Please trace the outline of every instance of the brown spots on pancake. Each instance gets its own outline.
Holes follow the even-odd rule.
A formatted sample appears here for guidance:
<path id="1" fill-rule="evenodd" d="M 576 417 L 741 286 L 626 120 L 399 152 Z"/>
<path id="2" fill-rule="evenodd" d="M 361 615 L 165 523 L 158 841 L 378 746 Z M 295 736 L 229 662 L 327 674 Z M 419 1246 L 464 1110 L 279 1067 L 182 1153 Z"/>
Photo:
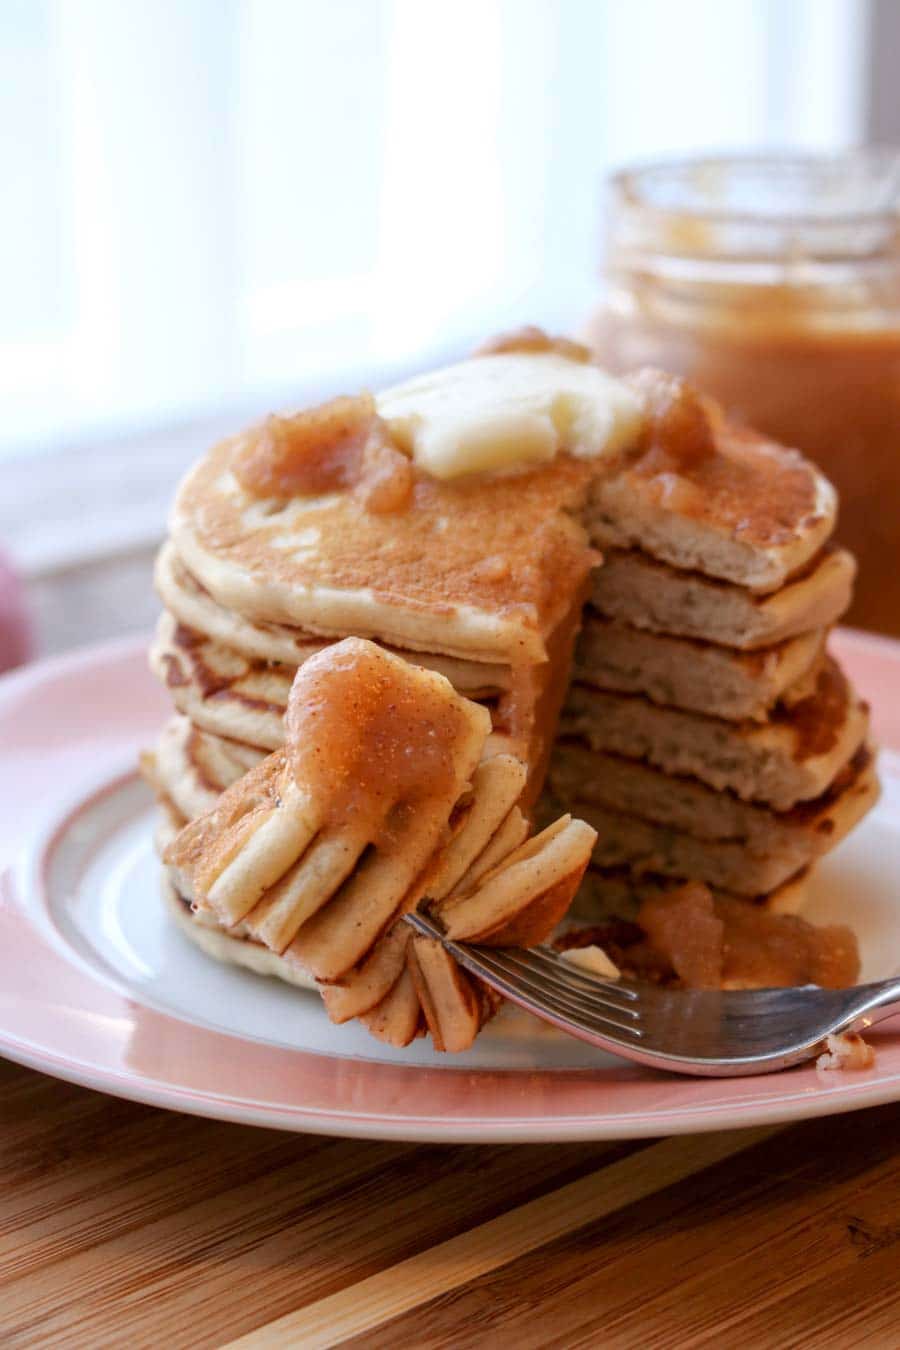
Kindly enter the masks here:
<path id="1" fill-rule="evenodd" d="M 184 672 L 178 658 L 168 652 L 161 657 L 165 668 L 165 682 L 168 688 L 176 688 L 186 686 L 191 683 L 190 677 Z"/>
<path id="2" fill-rule="evenodd" d="M 786 711 L 778 708 L 772 720 L 788 720 L 794 732 L 796 758 L 802 760 L 828 753 L 836 744 L 845 723 L 850 700 L 850 690 L 846 678 L 834 659 L 828 658 L 822 664 L 814 689 L 808 697 L 795 703 Z"/>
<path id="3" fill-rule="evenodd" d="M 857 786 L 873 763 L 874 755 L 870 746 L 864 742 L 856 751 L 846 765 L 839 771 L 826 790 L 817 797 L 798 803 L 785 814 L 785 819 L 800 824 L 827 810 L 846 793 Z M 818 823 L 814 828 L 820 833 L 831 834 L 835 828 L 835 822 L 829 818 Z"/>
<path id="4" fill-rule="evenodd" d="M 337 591 L 370 593 L 403 609 L 438 615 L 470 607 L 492 616 L 513 618 L 529 659 L 540 659 L 540 643 L 567 610 L 570 598 L 596 560 L 580 518 L 596 465 L 564 455 L 531 471 L 495 478 L 486 492 L 483 481 L 441 481 L 417 474 L 409 507 L 386 517 L 368 510 L 356 491 L 293 500 L 288 524 L 283 516 L 246 523 L 246 502 L 220 486 L 234 454 L 233 442 L 213 450 L 185 482 L 176 509 L 199 548 L 237 567 L 268 587 L 296 590 L 319 587 Z M 291 550 L 288 539 L 313 529 L 317 531 L 316 548 Z M 486 558 L 504 558 L 507 567 L 482 569 Z M 506 658 L 517 661 L 520 652 L 509 650 Z"/>

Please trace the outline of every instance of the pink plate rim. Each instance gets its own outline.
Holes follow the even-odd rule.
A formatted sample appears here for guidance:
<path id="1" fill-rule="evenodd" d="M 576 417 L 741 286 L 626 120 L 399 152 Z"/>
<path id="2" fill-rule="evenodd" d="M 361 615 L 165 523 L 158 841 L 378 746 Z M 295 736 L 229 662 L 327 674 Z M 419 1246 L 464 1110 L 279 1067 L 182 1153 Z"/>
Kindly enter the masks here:
<path id="1" fill-rule="evenodd" d="M 761 1078 L 728 1080 L 681 1079 L 623 1064 L 595 1070 L 496 1070 L 409 1066 L 286 1049 L 219 1032 L 146 1006 L 71 959 L 37 927 L 24 907 L 23 872 L 7 840 L 0 884 L 0 1055 L 92 1089 L 183 1112 L 284 1129 L 367 1138 L 432 1142 L 527 1142 L 642 1137 L 784 1122 L 861 1108 L 900 1099 L 900 1037 L 879 1033 L 875 1069 L 825 1084 L 811 1065 Z M 35 665 L 0 680 L 0 814 L 15 820 L 13 844 L 47 823 L 44 788 L 55 765 L 68 791 L 68 805 L 56 808 L 54 838 L 93 797 L 120 782 L 128 745 L 138 746 L 159 722 L 165 702 L 146 668 L 145 639 L 125 639 Z M 843 629 L 833 640 L 840 657 L 873 704 L 876 733 L 882 743 L 900 749 L 900 642 Z M 110 769 L 98 789 L 97 766 L 106 751 Z"/>

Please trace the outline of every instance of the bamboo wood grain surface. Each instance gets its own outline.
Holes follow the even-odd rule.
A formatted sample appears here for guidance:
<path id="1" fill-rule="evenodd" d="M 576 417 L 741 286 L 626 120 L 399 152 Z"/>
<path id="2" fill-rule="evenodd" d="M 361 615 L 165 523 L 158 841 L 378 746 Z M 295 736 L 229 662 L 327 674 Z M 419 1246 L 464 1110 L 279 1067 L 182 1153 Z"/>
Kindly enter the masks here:
<path id="1" fill-rule="evenodd" d="M 286 1346 L 694 1347 L 900 1347 L 900 1105 L 787 1127 L 625 1143 L 471 1147 L 372 1143 L 272 1132 L 178 1115 L 92 1093 L 0 1060 L 0 1346 Z"/>

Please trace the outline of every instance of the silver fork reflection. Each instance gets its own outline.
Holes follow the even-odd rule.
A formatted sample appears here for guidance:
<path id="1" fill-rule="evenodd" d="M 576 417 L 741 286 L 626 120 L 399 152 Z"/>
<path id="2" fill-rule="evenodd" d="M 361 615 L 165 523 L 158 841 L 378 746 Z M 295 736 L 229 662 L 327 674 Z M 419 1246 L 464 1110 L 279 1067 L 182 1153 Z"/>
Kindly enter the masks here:
<path id="1" fill-rule="evenodd" d="M 838 990 L 827 990 L 813 986 L 743 991 L 669 990 L 646 984 L 601 979 L 575 967 L 550 947 L 496 948 L 456 943 L 446 939 L 437 925 L 420 913 L 406 915 L 406 921 L 420 934 L 440 941 L 462 966 L 512 1002 L 571 1035 L 607 1051 L 648 1066 L 685 1074 L 723 1077 L 756 1074 L 785 1068 L 818 1054 L 828 1034 L 859 1031 L 900 1011 L 900 978 Z"/>

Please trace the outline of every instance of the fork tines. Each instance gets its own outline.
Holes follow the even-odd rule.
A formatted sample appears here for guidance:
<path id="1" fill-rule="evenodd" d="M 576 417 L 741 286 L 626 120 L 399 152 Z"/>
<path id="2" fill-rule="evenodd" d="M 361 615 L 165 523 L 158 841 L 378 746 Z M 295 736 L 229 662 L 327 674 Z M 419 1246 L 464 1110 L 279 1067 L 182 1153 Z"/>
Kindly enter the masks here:
<path id="1" fill-rule="evenodd" d="M 578 1027 L 584 1031 L 601 1033 L 624 1032 L 637 1039 L 641 1038 L 639 996 L 635 990 L 570 969 L 548 948 L 487 948 L 456 944 L 442 939 L 457 961 L 473 973 L 484 978 L 508 998 L 525 1008 L 544 1016 L 549 1015 L 563 1027 Z M 434 937 L 443 937 L 437 926 L 420 914 L 413 914 L 406 919 L 418 932 Z"/>

